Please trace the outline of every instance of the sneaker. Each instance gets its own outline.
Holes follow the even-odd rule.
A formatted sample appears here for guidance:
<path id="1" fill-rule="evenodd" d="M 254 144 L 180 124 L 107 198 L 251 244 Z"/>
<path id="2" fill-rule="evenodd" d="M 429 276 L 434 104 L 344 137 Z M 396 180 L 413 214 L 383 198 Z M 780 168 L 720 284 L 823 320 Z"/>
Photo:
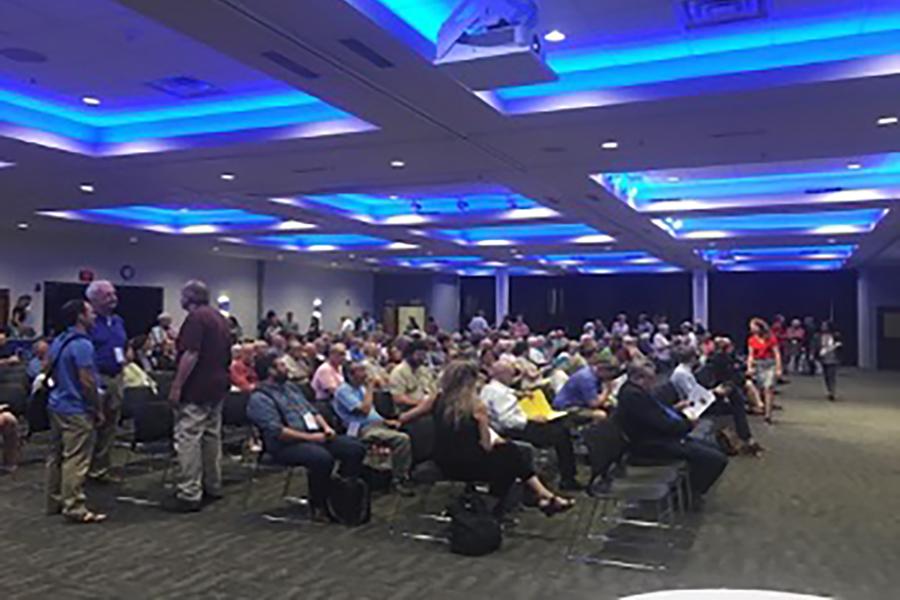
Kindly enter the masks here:
<path id="1" fill-rule="evenodd" d="M 162 501 L 162 508 L 168 512 L 181 513 L 185 513 L 198 512 L 202 510 L 202 505 L 201 501 L 192 501 L 186 500 L 177 496 L 171 496 Z"/>

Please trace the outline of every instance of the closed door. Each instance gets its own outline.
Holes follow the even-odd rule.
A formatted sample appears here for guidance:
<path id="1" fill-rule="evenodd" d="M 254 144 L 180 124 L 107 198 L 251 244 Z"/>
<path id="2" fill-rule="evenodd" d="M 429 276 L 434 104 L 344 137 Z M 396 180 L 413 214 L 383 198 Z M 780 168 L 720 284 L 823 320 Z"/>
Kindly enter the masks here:
<path id="1" fill-rule="evenodd" d="M 878 307 L 877 355 L 877 365 L 879 369 L 900 370 L 900 307 Z"/>
<path id="2" fill-rule="evenodd" d="M 10 293 L 9 289 L 0 289 L 0 327 L 5 327 L 9 324 L 10 312 Z"/>

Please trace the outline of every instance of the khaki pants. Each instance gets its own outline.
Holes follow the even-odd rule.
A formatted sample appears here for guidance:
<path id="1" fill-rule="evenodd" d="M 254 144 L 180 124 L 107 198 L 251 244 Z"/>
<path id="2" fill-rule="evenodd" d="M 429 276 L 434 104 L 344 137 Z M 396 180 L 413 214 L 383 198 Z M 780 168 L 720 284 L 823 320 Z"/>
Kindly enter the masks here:
<path id="1" fill-rule="evenodd" d="M 50 411 L 51 439 L 47 463 L 46 509 L 48 514 L 61 513 L 67 517 L 77 519 L 84 515 L 88 510 L 85 503 L 86 498 L 83 489 L 84 481 L 88 471 L 94 446 L 94 428 L 93 419 L 86 415 L 61 415 Z"/>
<path id="2" fill-rule="evenodd" d="M 368 445 L 374 443 L 387 446 L 391 449 L 392 471 L 395 480 L 404 480 L 408 477 L 412 462 L 412 454 L 411 441 L 409 435 L 403 432 L 392 429 L 381 423 L 376 423 L 365 428 L 360 432 L 359 439 Z"/>
<path id="3" fill-rule="evenodd" d="M 221 469 L 221 452 L 222 400 L 211 404 L 181 404 L 175 411 L 174 439 L 179 467 L 179 476 L 176 488 L 176 496 L 184 501 L 195 502 L 200 501 L 204 492 L 210 495 L 218 495 L 222 494 Z"/>
<path id="4" fill-rule="evenodd" d="M 96 429 L 96 439 L 88 476 L 92 478 L 99 478 L 107 475 L 111 465 L 111 456 L 118 424 L 121 417 L 121 412 L 123 393 L 123 377 L 121 373 L 115 377 L 101 375 L 101 382 L 105 390 L 105 394 L 103 398 L 103 407 L 105 418 L 104 424 Z"/>

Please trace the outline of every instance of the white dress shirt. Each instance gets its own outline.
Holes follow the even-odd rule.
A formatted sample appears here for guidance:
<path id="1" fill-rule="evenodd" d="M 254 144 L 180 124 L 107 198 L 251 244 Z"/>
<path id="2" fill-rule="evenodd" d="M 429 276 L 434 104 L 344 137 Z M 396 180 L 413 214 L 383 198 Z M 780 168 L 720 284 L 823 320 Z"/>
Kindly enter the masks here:
<path id="1" fill-rule="evenodd" d="M 527 417 L 518 405 L 518 399 L 513 389 L 497 380 L 493 380 L 483 388 L 479 397 L 488 409 L 489 419 L 491 428 L 500 432 L 524 429 L 527 424 Z"/>

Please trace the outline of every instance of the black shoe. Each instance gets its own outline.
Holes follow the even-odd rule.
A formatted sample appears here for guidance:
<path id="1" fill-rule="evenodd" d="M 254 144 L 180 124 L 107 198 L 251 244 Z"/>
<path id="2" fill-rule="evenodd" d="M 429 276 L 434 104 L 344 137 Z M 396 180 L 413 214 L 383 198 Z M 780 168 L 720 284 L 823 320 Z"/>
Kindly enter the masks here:
<path id="1" fill-rule="evenodd" d="M 108 472 L 94 475 L 90 474 L 87 475 L 87 480 L 96 484 L 109 485 L 113 485 L 122 483 L 123 479 Z"/>
<path id="2" fill-rule="evenodd" d="M 575 479 L 569 480 L 561 480 L 559 486 L 560 490 L 567 491 L 582 491 L 586 489 L 586 486 Z"/>
<path id="3" fill-rule="evenodd" d="M 221 493 L 212 493 L 204 492 L 200 503 L 204 506 L 210 505 L 223 499 L 224 495 Z"/>
<path id="4" fill-rule="evenodd" d="M 162 501 L 162 508 L 168 512 L 181 513 L 185 513 L 200 512 L 203 507 L 201 501 L 191 501 L 183 499 L 177 496 L 170 496 Z"/>
<path id="5" fill-rule="evenodd" d="M 405 481 L 398 481 L 393 484 L 393 491 L 402 497 L 410 498 L 415 497 L 416 493 L 414 489 Z"/>

